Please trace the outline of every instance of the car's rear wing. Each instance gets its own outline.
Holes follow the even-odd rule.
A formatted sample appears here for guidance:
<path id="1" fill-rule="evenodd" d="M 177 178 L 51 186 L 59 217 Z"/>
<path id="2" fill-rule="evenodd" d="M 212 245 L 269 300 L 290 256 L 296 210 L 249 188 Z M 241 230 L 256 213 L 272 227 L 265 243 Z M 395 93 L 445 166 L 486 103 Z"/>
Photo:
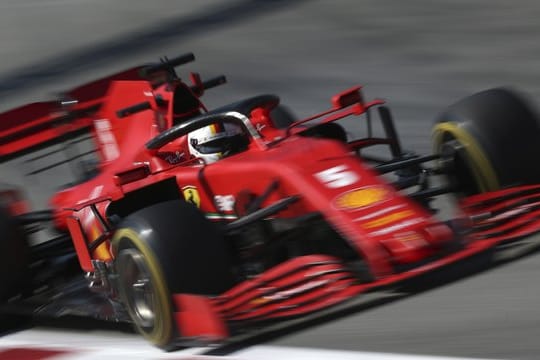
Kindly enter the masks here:
<path id="1" fill-rule="evenodd" d="M 193 61 L 195 57 L 191 52 L 171 59 L 162 59 L 160 63 L 147 64 L 134 67 L 82 85 L 62 93 L 59 100 L 31 103 L 0 114 L 0 163 L 14 158 L 69 139 L 89 131 L 92 125 L 91 115 L 100 109 L 113 81 L 122 80 L 148 80 L 154 87 L 176 76 L 174 67 Z"/>
<path id="2" fill-rule="evenodd" d="M 92 124 L 90 114 L 98 110 L 103 102 L 111 82 L 117 80 L 131 80 L 142 79 L 140 70 L 145 67 L 139 66 L 103 78 L 77 87 L 63 93 L 60 100 L 31 103 L 0 114 L 0 162 L 32 152 L 44 147 L 58 143 L 77 135 L 88 131 Z M 69 111 L 64 107 L 68 103 Z"/>

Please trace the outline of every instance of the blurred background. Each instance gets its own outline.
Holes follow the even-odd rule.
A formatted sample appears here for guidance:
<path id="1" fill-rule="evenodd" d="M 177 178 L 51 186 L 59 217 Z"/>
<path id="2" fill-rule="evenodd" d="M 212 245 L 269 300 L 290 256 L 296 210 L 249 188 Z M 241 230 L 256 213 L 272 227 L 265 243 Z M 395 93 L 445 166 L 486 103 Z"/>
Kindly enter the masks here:
<path id="1" fill-rule="evenodd" d="M 538 47 L 540 7 L 535 1 L 482 0 L 478 1 L 449 0 L 445 1 L 315 0 L 157 0 L 152 2 L 136 0 L 3 0 L 0 4 L 0 81 L 1 108 L 6 109 L 20 103 L 51 97 L 55 92 L 133 65 L 157 60 L 161 56 L 173 56 L 189 51 L 196 53 L 197 61 L 183 68 L 184 75 L 189 70 L 196 70 L 207 76 L 226 74 L 231 84 L 209 93 L 209 101 L 217 105 L 239 97 L 268 92 L 276 93 L 301 116 L 326 108 L 331 95 L 352 85 L 363 84 L 368 97 L 386 98 L 394 110 L 400 131 L 412 149 L 429 151 L 429 124 L 434 116 L 448 104 L 470 93 L 494 86 L 510 85 L 527 92 L 535 99 L 540 95 L 537 66 L 540 55 Z"/>
<path id="2" fill-rule="evenodd" d="M 451 0 L 441 1 L 419 0 L 397 1 L 371 0 L 153 0 L 1 0 L 0 8 L 0 111 L 29 102 L 50 99 L 60 91 L 132 66 L 191 51 L 195 53 L 197 61 L 179 69 L 180 76 L 197 70 L 204 78 L 226 74 L 230 83 L 205 94 L 207 106 L 215 107 L 237 99 L 264 93 L 275 93 L 300 117 L 326 109 L 333 94 L 357 84 L 363 85 L 367 98 L 383 98 L 391 105 L 404 148 L 427 154 L 431 150 L 430 130 L 433 119 L 448 105 L 467 95 L 490 87 L 510 86 L 524 92 L 533 103 L 540 103 L 540 21 L 540 3 L 532 0 Z M 538 276 L 540 257 L 534 256 L 449 286 L 285 336 L 271 343 L 296 346 L 502 358 L 540 358 L 540 321 Z M 0 166 L 2 180 L 12 179 L 33 189 L 42 189 L 57 185 L 62 172 L 47 174 L 32 182 L 18 177 L 22 164 L 12 162 Z"/>

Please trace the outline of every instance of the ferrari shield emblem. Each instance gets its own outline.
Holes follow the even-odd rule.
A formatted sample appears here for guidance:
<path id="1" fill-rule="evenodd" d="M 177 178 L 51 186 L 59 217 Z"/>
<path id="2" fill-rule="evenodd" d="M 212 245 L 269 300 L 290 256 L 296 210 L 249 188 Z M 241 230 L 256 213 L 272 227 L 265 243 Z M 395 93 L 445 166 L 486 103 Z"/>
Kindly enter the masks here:
<path id="1" fill-rule="evenodd" d="M 196 187 L 191 185 L 189 186 L 182 187 L 182 192 L 184 197 L 186 201 L 191 203 L 198 207 L 199 209 L 200 205 L 200 198 L 199 193 Z"/>

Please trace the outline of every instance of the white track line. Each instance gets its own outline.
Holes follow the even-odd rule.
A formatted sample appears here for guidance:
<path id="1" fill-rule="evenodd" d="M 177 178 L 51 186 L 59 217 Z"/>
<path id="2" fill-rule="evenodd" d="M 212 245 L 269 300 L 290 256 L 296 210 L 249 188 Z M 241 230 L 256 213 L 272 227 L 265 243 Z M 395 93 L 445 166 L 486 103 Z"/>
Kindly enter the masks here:
<path id="1" fill-rule="evenodd" d="M 0 338 L 0 360 L 7 360 L 6 351 L 13 349 L 54 350 L 65 351 L 69 353 L 44 358 L 48 360 L 84 360 L 97 359 L 101 360 L 144 359 L 156 360 L 161 359 L 192 360 L 220 359 L 241 360 L 325 360 L 329 359 L 336 360 L 474 360 L 469 358 L 412 355 L 318 349 L 268 346 L 256 346 L 241 350 L 227 356 L 210 356 L 202 355 L 209 348 L 191 348 L 175 352 L 167 353 L 153 347 L 137 336 L 115 332 L 108 333 L 103 331 L 82 333 L 76 332 L 70 333 L 46 329 L 31 329 Z"/>

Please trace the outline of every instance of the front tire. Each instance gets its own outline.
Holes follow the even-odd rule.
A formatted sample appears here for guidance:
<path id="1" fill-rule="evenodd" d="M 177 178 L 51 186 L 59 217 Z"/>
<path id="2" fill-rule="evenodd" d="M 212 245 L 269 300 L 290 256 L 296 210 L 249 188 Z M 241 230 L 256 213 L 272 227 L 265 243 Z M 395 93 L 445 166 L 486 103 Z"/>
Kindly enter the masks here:
<path id="1" fill-rule="evenodd" d="M 166 349 L 173 347 L 177 339 L 182 337 L 182 329 L 177 328 L 173 316 L 175 311 L 171 294 L 218 295 L 233 286 L 234 282 L 226 244 L 218 228 L 203 215 L 197 207 L 184 201 L 175 200 L 149 206 L 126 217 L 119 225 L 112 240 L 112 244 L 118 278 L 118 287 L 120 298 L 139 332 L 149 341 L 155 345 Z"/>
<path id="2" fill-rule="evenodd" d="M 160 265 L 154 253 L 144 242 L 134 230 L 123 229 L 114 235 L 119 247 L 116 259 L 116 269 L 118 276 L 119 295 L 136 327 L 139 333 L 156 346 L 164 347 L 171 343 L 174 337 L 173 324 L 173 314 L 169 291 Z"/>
<path id="3" fill-rule="evenodd" d="M 468 97 L 450 106 L 440 117 L 436 123 L 433 131 L 434 151 L 442 156 L 443 169 L 447 172 L 450 183 L 456 187 L 458 193 L 469 195 L 490 191 L 512 186 L 540 182 L 540 167 L 530 164 L 530 159 L 537 159 L 540 155 L 540 129 L 535 111 L 516 92 L 503 88 L 497 88 L 484 91 Z"/>

